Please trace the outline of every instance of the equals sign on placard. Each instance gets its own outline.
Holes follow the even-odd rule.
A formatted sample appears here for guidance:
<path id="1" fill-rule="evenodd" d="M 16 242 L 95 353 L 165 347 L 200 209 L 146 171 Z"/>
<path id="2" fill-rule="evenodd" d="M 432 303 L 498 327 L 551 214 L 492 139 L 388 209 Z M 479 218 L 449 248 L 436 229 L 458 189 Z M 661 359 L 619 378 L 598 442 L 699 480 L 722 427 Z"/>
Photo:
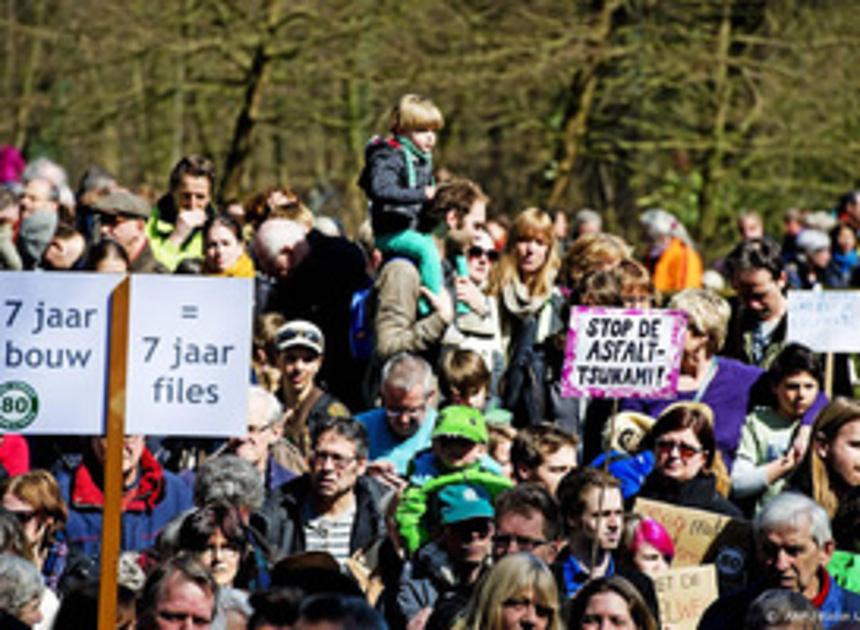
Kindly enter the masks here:
<path id="1" fill-rule="evenodd" d="M 197 319 L 198 315 L 198 307 L 195 305 L 182 305 L 181 311 L 181 315 L 183 319 Z"/>

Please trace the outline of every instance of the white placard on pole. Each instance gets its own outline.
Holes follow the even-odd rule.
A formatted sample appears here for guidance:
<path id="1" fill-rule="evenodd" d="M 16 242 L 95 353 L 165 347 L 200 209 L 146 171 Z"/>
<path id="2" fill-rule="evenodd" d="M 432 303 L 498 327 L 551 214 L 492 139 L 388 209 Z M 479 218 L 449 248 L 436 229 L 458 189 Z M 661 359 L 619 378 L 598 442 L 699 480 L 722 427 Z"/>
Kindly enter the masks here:
<path id="1" fill-rule="evenodd" d="M 805 345 L 816 352 L 860 352 L 860 291 L 788 291 L 788 319 L 787 340 Z"/>
<path id="2" fill-rule="evenodd" d="M 109 306 L 111 292 L 122 279 L 120 275 L 68 272 L 1 272 L 0 277 L 0 413 L 0 432 L 16 432 L 30 434 L 101 434 L 104 425 Z"/>
<path id="3" fill-rule="evenodd" d="M 126 429 L 127 434 L 199 436 L 220 436 L 243 435 L 246 430 L 247 397 L 250 377 L 253 281 L 249 279 L 141 275 L 131 277 Z"/>

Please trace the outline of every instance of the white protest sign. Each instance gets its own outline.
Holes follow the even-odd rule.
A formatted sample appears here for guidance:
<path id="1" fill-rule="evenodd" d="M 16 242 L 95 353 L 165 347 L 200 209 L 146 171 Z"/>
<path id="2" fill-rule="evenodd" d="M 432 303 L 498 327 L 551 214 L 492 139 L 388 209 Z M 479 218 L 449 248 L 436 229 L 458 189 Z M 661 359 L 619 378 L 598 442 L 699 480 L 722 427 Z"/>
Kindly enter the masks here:
<path id="1" fill-rule="evenodd" d="M 253 280 L 237 278 L 209 278 L 149 275 L 131 277 L 127 394 L 126 433 L 133 434 L 204 436 L 241 435 L 245 433 L 251 349 Z"/>
<path id="2" fill-rule="evenodd" d="M 569 397 L 618 398 L 634 397 L 671 398 L 676 390 L 686 322 L 685 314 L 679 311 L 663 310 L 619 309 L 596 307 L 574 307 L 571 313 L 562 377 L 562 394 Z"/>
<path id="3" fill-rule="evenodd" d="M 860 328 L 857 324 L 860 320 L 860 291 L 788 291 L 788 317 L 787 340 L 805 345 L 816 352 L 860 352 Z"/>
<path id="4" fill-rule="evenodd" d="M 1 272 L 0 277 L 0 428 L 0 433 L 8 431 L 32 434 L 100 434 L 104 427 L 107 343 L 109 330 L 109 301 L 112 290 L 122 280 L 122 276 L 108 274 L 17 272 Z"/>

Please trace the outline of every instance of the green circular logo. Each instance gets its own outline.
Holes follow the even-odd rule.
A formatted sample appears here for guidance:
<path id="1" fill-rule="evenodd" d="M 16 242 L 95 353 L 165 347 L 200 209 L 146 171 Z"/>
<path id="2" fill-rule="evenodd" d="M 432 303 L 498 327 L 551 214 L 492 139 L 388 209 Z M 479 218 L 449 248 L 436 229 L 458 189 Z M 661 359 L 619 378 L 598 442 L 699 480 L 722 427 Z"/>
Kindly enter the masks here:
<path id="1" fill-rule="evenodd" d="M 20 381 L 11 381 L 0 384 L 0 429 L 15 431 L 22 429 L 30 425 L 36 419 L 39 409 L 39 400 L 35 389 L 28 384 Z"/>

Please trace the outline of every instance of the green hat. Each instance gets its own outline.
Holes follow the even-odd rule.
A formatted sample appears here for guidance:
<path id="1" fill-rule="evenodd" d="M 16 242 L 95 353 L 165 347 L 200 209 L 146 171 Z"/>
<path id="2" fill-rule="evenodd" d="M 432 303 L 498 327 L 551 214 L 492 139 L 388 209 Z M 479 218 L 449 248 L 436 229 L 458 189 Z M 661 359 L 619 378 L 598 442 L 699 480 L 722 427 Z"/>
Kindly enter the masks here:
<path id="1" fill-rule="evenodd" d="M 453 405 L 444 408 L 440 411 L 431 438 L 444 437 L 456 437 L 468 439 L 476 443 L 488 443 L 488 433 L 485 420 L 482 414 L 479 410 L 464 405 Z"/>
<path id="2" fill-rule="evenodd" d="M 480 486 L 465 484 L 453 484 L 443 487 L 438 494 L 441 520 L 442 524 L 450 524 L 477 518 L 487 518 L 492 519 L 494 515 L 494 509 L 486 490 Z"/>

